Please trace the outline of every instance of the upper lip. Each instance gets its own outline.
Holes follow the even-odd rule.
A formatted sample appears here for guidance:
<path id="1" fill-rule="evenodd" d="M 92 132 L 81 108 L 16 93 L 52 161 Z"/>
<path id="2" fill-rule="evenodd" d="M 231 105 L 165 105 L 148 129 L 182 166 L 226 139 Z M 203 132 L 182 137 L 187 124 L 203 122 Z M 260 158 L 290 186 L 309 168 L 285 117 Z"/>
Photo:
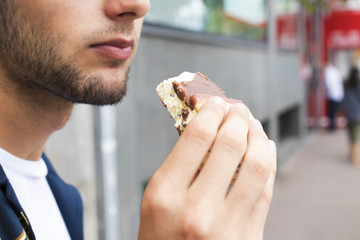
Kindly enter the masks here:
<path id="1" fill-rule="evenodd" d="M 100 42 L 93 44 L 90 45 L 90 47 L 94 47 L 104 45 L 108 45 L 120 48 L 134 47 L 134 41 L 135 43 L 134 39 L 133 39 L 115 38 L 113 39 L 111 39 Z"/>

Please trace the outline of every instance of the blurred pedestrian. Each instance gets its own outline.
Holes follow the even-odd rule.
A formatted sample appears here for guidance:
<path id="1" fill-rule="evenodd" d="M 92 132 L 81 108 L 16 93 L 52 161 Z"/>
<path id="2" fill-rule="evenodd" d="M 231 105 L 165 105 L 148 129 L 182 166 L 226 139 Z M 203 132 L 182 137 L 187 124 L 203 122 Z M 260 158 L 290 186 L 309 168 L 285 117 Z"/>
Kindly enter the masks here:
<path id="1" fill-rule="evenodd" d="M 345 85 L 345 95 L 343 103 L 343 108 L 348 122 L 347 126 L 349 135 L 350 143 L 350 150 L 351 162 L 355 165 L 359 165 L 359 155 L 358 157 L 360 142 L 360 94 L 359 75 L 359 71 L 355 66 L 350 69 L 349 77 Z"/>
<path id="2" fill-rule="evenodd" d="M 344 91 L 342 77 L 339 69 L 333 64 L 332 60 L 331 59 L 325 69 L 325 82 L 327 90 L 328 109 L 330 121 L 329 128 L 331 131 L 336 129 L 336 116 L 344 96 Z"/>

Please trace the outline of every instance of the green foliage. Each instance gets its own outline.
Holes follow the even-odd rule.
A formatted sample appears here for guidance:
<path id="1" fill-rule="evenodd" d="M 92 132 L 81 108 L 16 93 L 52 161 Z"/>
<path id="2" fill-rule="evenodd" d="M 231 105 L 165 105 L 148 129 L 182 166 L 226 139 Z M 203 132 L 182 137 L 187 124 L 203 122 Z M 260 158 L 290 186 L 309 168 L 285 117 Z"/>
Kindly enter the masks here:
<path id="1" fill-rule="evenodd" d="M 328 9 L 329 0 L 299 0 L 301 5 L 307 12 L 312 13 L 316 10 L 316 7 L 321 7 L 319 8 L 323 11 L 327 11 Z"/>
<path id="2" fill-rule="evenodd" d="M 299 0 L 299 1 L 302 6 L 307 12 L 312 13 L 316 10 L 317 7 L 320 7 L 321 10 L 326 11 L 328 8 L 328 4 L 329 0 Z"/>

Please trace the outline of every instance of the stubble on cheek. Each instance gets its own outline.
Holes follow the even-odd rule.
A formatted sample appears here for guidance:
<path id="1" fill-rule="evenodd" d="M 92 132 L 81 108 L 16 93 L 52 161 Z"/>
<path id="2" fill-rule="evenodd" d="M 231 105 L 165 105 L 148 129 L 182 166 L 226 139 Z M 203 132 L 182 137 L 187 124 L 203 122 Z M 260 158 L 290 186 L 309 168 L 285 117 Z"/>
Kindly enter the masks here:
<path id="1" fill-rule="evenodd" d="M 26 18 L 26 12 L 22 13 L 10 0 L 4 0 L 0 4 L 0 27 L 2 33 L 0 37 L 0 55 L 4 57 L 0 63 L 15 85 L 31 88 L 48 92 L 65 99 L 74 103 L 85 103 L 97 105 L 117 104 L 126 95 L 128 76 L 131 59 L 127 62 L 121 61 L 108 61 L 108 68 L 112 68 L 114 75 L 106 74 L 101 71 L 96 71 L 96 67 L 87 64 L 83 54 L 85 50 L 80 46 L 78 50 L 73 46 L 73 55 L 65 54 L 70 51 L 62 37 L 53 32 L 45 20 L 29 23 L 24 22 Z M 92 33 L 92 36 L 117 32 L 121 32 L 134 31 L 134 25 L 114 25 L 102 31 Z M 82 61 L 84 61 L 84 66 L 80 66 Z"/>

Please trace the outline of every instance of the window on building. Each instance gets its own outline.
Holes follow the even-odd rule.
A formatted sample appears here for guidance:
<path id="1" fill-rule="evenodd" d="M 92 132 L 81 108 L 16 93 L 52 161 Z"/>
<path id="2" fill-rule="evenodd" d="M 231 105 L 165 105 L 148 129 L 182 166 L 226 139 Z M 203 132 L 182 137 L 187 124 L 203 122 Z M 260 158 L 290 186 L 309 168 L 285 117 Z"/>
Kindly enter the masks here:
<path id="1" fill-rule="evenodd" d="M 145 18 L 145 22 L 147 23 L 176 28 L 195 32 L 226 36 L 261 42 L 266 41 L 267 33 L 267 27 L 268 13 L 267 0 L 178 0 L 151 0 L 152 8 Z"/>

